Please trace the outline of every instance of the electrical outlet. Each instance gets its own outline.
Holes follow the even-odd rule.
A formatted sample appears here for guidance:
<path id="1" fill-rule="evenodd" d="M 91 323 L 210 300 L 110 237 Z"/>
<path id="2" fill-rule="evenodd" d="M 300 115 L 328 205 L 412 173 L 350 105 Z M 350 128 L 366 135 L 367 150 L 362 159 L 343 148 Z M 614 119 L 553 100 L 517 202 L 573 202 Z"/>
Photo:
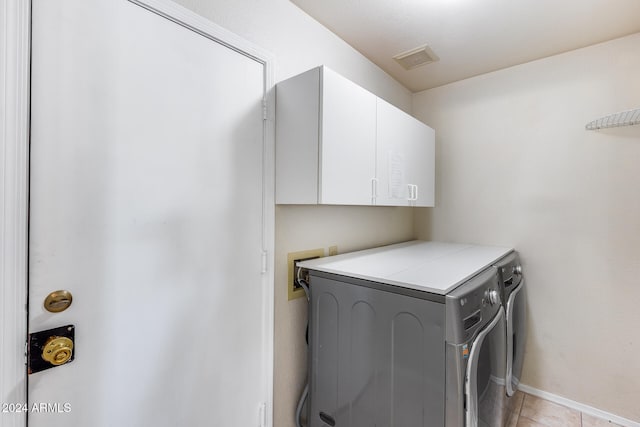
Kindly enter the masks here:
<path id="1" fill-rule="evenodd" d="M 333 256 L 338 255 L 338 246 L 336 245 L 332 246 L 331 245 L 328 249 L 328 254 L 329 256 Z"/>
<path id="2" fill-rule="evenodd" d="M 317 249 L 295 252 L 287 254 L 288 262 L 288 300 L 290 300 L 305 296 L 304 290 L 301 286 L 297 285 L 295 280 L 296 276 L 296 264 L 301 261 L 323 257 L 324 257 L 324 249 L 322 248 Z"/>

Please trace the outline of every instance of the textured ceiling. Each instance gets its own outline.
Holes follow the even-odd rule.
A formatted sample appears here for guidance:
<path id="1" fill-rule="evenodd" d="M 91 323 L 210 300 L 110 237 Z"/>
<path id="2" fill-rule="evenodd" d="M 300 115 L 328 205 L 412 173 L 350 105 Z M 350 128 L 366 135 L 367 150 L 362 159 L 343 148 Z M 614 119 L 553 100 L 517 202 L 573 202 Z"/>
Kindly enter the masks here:
<path id="1" fill-rule="evenodd" d="M 640 31 L 640 0 L 290 0 L 295 4 L 332 31 L 412 91 L 416 92 L 466 78 L 609 40 Z M 408 71 L 392 60 L 395 55 L 426 44 L 431 47 L 440 60 Z"/>

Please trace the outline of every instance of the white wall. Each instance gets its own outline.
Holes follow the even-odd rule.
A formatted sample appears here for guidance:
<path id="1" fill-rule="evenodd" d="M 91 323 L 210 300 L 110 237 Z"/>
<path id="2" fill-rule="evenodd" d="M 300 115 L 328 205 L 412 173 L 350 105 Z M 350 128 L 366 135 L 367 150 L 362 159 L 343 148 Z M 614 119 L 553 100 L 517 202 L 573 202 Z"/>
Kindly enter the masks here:
<path id="1" fill-rule="evenodd" d="M 334 34 L 287 0 L 174 0 L 178 3 L 267 50 L 276 57 L 276 81 L 280 81 L 322 64 L 326 65 L 401 109 L 409 112 L 411 107 L 411 92 L 391 77 Z"/>
<path id="2" fill-rule="evenodd" d="M 600 116 L 640 106 L 640 33 L 627 37 L 447 85 L 414 95 L 414 114 L 436 129 L 437 208 L 415 212 L 416 230 L 422 238 L 515 246 L 523 258 L 529 293 L 530 325 L 523 382 L 529 385 L 640 422 L 640 253 L 640 126 L 594 132 L 583 129 L 587 122 Z"/>
<path id="3" fill-rule="evenodd" d="M 275 284 L 276 288 L 275 315 L 276 319 L 275 350 L 274 427 L 293 427 L 297 400 L 306 380 L 306 350 L 305 346 L 306 304 L 303 298 L 287 302 L 286 279 L 286 253 L 337 245 L 340 252 L 408 240 L 413 237 L 413 211 L 409 208 L 394 208 L 279 206 L 276 209 L 276 225 Z M 275 56 L 277 82 L 319 65 L 324 64 L 402 109 L 409 111 L 411 107 L 411 93 L 336 36 L 286 0 L 177 0 L 177 2 L 261 47 Z"/>

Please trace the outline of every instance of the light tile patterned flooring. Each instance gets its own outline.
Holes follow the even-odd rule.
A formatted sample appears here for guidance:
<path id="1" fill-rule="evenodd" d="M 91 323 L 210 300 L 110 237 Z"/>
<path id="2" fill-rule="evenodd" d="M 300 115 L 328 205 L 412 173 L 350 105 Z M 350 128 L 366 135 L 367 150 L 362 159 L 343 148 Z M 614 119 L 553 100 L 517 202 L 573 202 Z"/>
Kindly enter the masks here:
<path id="1" fill-rule="evenodd" d="M 516 394 L 516 410 L 509 420 L 508 427 L 620 427 L 619 425 L 581 412 L 537 397 L 520 392 Z"/>

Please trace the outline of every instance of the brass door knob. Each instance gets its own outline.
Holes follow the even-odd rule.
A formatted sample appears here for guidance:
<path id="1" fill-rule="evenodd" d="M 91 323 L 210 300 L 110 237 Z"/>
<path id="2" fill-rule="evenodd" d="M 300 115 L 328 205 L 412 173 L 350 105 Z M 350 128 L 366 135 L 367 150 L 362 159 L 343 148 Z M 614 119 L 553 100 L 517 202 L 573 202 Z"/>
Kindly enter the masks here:
<path id="1" fill-rule="evenodd" d="M 73 341 L 66 337 L 52 336 L 47 341 L 43 347 L 42 358 L 46 361 L 56 366 L 61 365 L 67 362 L 71 359 L 73 351 Z"/>

